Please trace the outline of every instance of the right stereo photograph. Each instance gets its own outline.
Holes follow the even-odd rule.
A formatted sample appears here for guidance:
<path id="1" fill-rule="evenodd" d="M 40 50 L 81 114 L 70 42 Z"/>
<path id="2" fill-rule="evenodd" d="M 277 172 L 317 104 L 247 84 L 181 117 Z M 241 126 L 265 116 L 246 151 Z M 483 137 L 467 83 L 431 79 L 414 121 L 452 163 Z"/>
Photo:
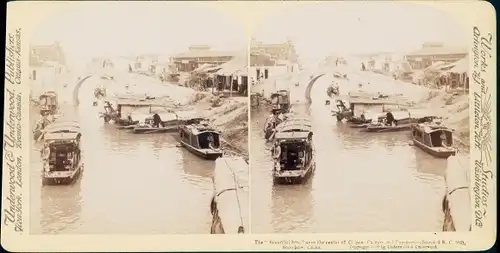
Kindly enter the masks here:
<path id="1" fill-rule="evenodd" d="M 433 7 L 409 3 L 363 2 L 332 2 L 309 4 L 277 12 L 261 21 L 252 34 L 248 75 L 251 84 L 250 91 L 251 109 L 250 113 L 251 221 L 252 233 L 338 233 L 361 232 L 428 232 L 451 231 L 460 225 L 449 218 L 446 177 L 451 165 L 455 167 L 454 172 L 467 173 L 469 156 L 469 31 L 453 18 Z"/>

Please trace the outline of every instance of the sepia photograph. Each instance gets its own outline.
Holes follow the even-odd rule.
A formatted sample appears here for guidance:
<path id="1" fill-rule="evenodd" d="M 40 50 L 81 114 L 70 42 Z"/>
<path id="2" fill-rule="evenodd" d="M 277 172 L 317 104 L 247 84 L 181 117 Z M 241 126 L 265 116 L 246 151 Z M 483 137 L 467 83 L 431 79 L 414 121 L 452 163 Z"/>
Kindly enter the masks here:
<path id="1" fill-rule="evenodd" d="M 468 174 L 470 133 L 469 118 L 469 56 L 470 40 L 466 29 L 452 17 L 433 7 L 415 4 L 379 2 L 364 8 L 360 2 L 332 2 L 287 8 L 261 20 L 252 35 L 249 67 L 251 110 L 251 199 L 252 233 L 316 233 L 469 231 L 471 227 L 470 215 L 450 217 L 448 193 L 453 192 L 462 206 L 470 206 Z M 446 175 L 450 171 L 457 175 Z M 463 181 L 454 182 L 446 178 Z"/>
<path id="2" fill-rule="evenodd" d="M 484 251 L 493 246 L 496 236 L 496 141 L 496 46 L 495 6 L 484 1 L 79 1 L 18 1 L 7 3 L 3 150 L 1 247 L 10 252 L 185 251 L 440 251 Z"/>
<path id="3" fill-rule="evenodd" d="M 248 232 L 249 200 L 248 193 L 248 106 L 247 39 L 242 27 L 229 16 L 212 7 L 187 3 L 153 4 L 143 2 L 111 3 L 113 2 L 75 4 L 65 10 L 51 15 L 35 28 L 29 38 L 29 118 L 32 135 L 30 139 L 30 233 L 38 234 L 235 234 Z"/>

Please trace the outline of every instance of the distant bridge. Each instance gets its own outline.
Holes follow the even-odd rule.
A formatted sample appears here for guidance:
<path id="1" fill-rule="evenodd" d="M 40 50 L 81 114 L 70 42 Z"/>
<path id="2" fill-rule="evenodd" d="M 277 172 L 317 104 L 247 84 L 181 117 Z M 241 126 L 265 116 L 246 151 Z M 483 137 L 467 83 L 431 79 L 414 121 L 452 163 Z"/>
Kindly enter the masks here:
<path id="1" fill-rule="evenodd" d="M 91 70 L 86 72 L 81 76 L 79 78 L 73 90 L 73 101 L 75 105 L 79 105 L 80 104 L 79 97 L 80 90 L 83 84 L 88 80 L 93 77 L 100 77 L 98 78 L 105 77 L 114 77 L 115 75 L 114 71 L 113 71 L 109 69 L 99 69 L 97 70 Z"/>
<path id="2" fill-rule="evenodd" d="M 327 74 L 328 73 L 322 73 L 314 76 L 309 82 L 307 88 L 306 86 L 305 97 L 307 99 L 308 103 L 312 103 L 311 92 L 312 88 L 318 79 Z"/>

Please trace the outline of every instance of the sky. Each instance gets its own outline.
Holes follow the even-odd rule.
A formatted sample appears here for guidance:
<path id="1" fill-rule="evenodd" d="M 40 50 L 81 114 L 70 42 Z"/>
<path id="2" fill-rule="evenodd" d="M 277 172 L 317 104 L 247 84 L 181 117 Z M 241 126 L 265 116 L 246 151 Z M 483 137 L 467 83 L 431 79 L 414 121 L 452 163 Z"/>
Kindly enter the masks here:
<path id="1" fill-rule="evenodd" d="M 72 3 L 70 9 L 65 9 L 41 22 L 30 39 L 32 44 L 50 44 L 58 40 L 62 45 L 70 63 L 87 61 L 96 56 L 111 56 L 156 53 L 167 55 L 187 51 L 190 44 L 208 44 L 215 49 L 226 50 L 239 50 L 246 49 L 248 40 L 244 30 L 239 23 L 226 14 L 212 7 L 179 2 L 175 3 L 169 2 L 107 2 L 101 3 L 80 2 Z"/>
<path id="2" fill-rule="evenodd" d="M 288 38 L 292 40 L 302 61 L 316 61 L 328 54 L 343 54 L 381 52 L 404 52 L 418 50 L 424 42 L 440 42 L 451 47 L 467 47 L 468 41 L 467 30 L 454 19 L 441 11 L 429 6 L 406 3 L 384 2 L 370 2 L 362 1 L 309 4 L 291 8 L 278 12 L 259 23 L 252 35 L 255 39 L 269 43 L 280 43 Z"/>

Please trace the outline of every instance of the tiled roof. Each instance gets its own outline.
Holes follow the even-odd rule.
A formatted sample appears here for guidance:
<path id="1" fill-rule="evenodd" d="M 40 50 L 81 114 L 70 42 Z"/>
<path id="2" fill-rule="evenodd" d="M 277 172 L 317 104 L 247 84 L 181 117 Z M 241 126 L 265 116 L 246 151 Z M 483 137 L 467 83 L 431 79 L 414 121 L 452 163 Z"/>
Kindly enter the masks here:
<path id="1" fill-rule="evenodd" d="M 253 66 L 274 66 L 275 64 L 275 60 L 272 59 L 270 55 L 266 54 L 264 54 L 252 53 L 250 57 L 251 57 L 250 61 L 250 65 Z"/>
<path id="2" fill-rule="evenodd" d="M 417 51 L 408 53 L 407 55 L 410 56 L 419 56 L 436 55 L 440 55 L 461 54 L 468 54 L 468 50 L 465 48 L 458 48 L 438 47 L 425 47 Z"/>
<path id="3" fill-rule="evenodd" d="M 29 62 L 30 66 L 37 66 L 41 65 L 41 62 L 50 61 L 56 62 L 62 65 L 66 65 L 66 59 L 63 51 L 60 45 L 55 43 L 51 45 L 36 45 L 30 46 L 30 60 Z"/>
<path id="4" fill-rule="evenodd" d="M 172 58 L 192 58 L 211 57 L 233 57 L 237 55 L 239 51 L 223 51 L 203 50 L 192 50 L 194 51 L 189 51 L 185 52 L 175 55 L 172 56 Z"/>

